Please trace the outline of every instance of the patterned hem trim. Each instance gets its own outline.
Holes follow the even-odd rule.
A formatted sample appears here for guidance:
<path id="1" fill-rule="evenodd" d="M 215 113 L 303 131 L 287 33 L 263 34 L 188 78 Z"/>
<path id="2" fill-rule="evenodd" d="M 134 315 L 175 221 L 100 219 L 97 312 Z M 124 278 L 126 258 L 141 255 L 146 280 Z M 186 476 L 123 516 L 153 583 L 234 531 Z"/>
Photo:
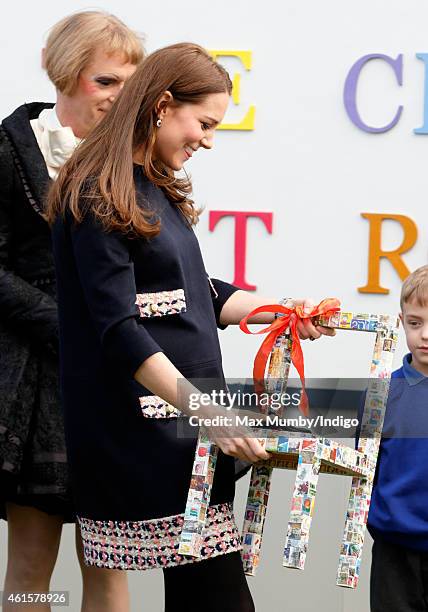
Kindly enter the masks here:
<path id="1" fill-rule="evenodd" d="M 78 517 L 84 546 L 84 558 L 87 565 L 111 569 L 133 570 L 160 569 L 204 560 L 224 554 L 242 550 L 241 539 L 234 518 L 231 503 L 208 507 L 201 554 L 200 558 L 191 558 L 178 554 L 179 543 L 184 520 L 184 514 L 176 515 L 164 518 L 142 521 L 98 521 Z"/>
<path id="2" fill-rule="evenodd" d="M 144 318 L 149 317 L 156 317 L 168 315 L 178 314 L 186 311 L 186 303 L 184 291 L 183 289 L 176 289 L 176 290 L 156 292 L 152 293 L 136 294 L 136 303 L 139 309 L 140 316 Z"/>
<path id="3" fill-rule="evenodd" d="M 158 396 L 141 396 L 139 399 L 143 416 L 147 418 L 153 418 L 157 419 L 164 418 L 177 418 L 182 414 L 176 407 L 166 402 Z"/>
<path id="4" fill-rule="evenodd" d="M 17 492 L 21 495 L 68 495 L 67 483 L 65 481 L 62 485 L 58 484 L 46 485 L 40 485 L 30 484 L 23 486 L 19 485 L 17 488 Z"/>

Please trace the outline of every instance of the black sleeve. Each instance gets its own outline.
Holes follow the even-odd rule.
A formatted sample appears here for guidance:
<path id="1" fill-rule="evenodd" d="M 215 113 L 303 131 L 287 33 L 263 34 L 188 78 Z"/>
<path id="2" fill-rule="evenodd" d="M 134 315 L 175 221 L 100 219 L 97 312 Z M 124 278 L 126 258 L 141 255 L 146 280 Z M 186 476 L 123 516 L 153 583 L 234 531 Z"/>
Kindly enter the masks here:
<path id="1" fill-rule="evenodd" d="M 0 315 L 1 319 L 31 340 L 55 352 L 57 351 L 58 337 L 58 323 L 57 304 L 53 298 L 36 288 L 14 273 L 9 264 L 12 233 L 11 208 L 14 204 L 16 176 L 9 144 L 4 134 L 0 128 Z"/>
<path id="2" fill-rule="evenodd" d="M 119 232 L 106 232 L 92 214 L 87 213 L 81 223 L 72 225 L 71 233 L 72 247 L 80 281 L 89 311 L 107 358 L 128 377 L 132 377 L 144 361 L 153 354 L 163 351 L 139 321 L 139 313 L 136 303 L 136 290 L 133 263 L 130 256 L 129 239 Z"/>
<path id="3" fill-rule="evenodd" d="M 220 323 L 220 318 L 221 312 L 223 307 L 227 301 L 239 288 L 233 285 L 218 279 L 213 278 L 209 278 L 211 286 L 211 293 L 217 325 L 218 329 L 224 329 L 228 326 Z"/>

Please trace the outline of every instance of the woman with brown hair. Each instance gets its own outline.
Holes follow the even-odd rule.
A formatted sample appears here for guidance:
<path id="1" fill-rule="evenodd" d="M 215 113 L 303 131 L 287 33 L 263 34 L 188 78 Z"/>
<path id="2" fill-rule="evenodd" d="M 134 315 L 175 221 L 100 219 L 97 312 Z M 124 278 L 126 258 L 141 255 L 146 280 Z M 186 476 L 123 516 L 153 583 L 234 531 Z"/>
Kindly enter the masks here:
<path id="1" fill-rule="evenodd" d="M 143 56 L 141 40 L 116 17 L 99 11 L 88 11 L 67 16 L 51 29 L 43 54 L 44 66 L 57 94 L 56 104 L 31 103 L 18 107 L 0 126 L 0 515 L 8 520 L 8 562 L 4 588 L 4 610 L 10 610 L 7 593 L 47 591 L 57 556 L 63 522 L 75 521 L 70 497 L 62 415 L 60 406 L 58 372 L 58 323 L 55 276 L 50 231 L 45 214 L 45 202 L 48 186 L 78 144 L 109 111 L 115 99 Z M 128 610 L 127 584 L 123 573 L 95 572 L 83 564 L 80 532 L 76 542 L 83 575 L 83 610 L 91 610 L 95 602 L 104 604 L 103 611 L 120 612 Z"/>
<path id="2" fill-rule="evenodd" d="M 193 611 L 251 612 L 254 607 L 242 569 L 239 535 L 233 518 L 234 456 L 253 462 L 268 457 L 258 441 L 244 428 L 235 428 L 233 433 L 211 427 L 209 434 L 220 448 L 208 512 L 201 563 L 177 553 L 195 449 L 197 432 L 180 433 L 188 420 L 179 417 L 190 410 L 177 384 L 191 391 L 189 377 L 224 382 L 217 328 L 238 323 L 251 309 L 266 302 L 219 280 L 208 279 L 193 228 L 200 214 L 190 196 L 191 182 L 174 174 L 200 149 L 212 149 L 214 130 L 224 117 L 232 87 L 227 73 L 199 46 L 184 42 L 156 51 L 142 62 L 104 122 L 99 125 L 65 165 L 50 193 L 48 215 L 53 227 L 54 251 L 58 277 L 62 389 L 72 482 L 87 564 L 102 568 L 143 570 L 156 567 L 164 570 L 166 612 Z M 322 332 L 309 323 L 300 327 L 303 337 L 319 337 Z M 220 406 L 205 406 L 197 416 L 227 414 Z"/>

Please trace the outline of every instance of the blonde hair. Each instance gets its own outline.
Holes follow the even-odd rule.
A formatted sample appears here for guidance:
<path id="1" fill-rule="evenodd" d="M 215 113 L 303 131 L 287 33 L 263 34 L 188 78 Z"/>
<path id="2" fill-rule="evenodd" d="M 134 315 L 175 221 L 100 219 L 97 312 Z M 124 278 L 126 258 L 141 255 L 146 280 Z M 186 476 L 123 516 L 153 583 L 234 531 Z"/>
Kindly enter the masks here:
<path id="1" fill-rule="evenodd" d="M 101 11 L 86 11 L 76 13 L 64 18 L 53 26 L 50 31 L 43 54 L 43 60 L 44 66 L 51 81 L 60 92 L 66 95 L 72 94 L 76 87 L 80 73 L 88 64 L 97 48 L 102 48 L 109 54 L 118 53 L 123 54 L 127 62 L 136 65 L 144 58 L 144 48 L 140 37 L 115 16 Z"/>
<path id="2" fill-rule="evenodd" d="M 418 305 L 425 306 L 428 304 L 428 265 L 424 265 L 416 270 L 407 277 L 403 284 L 401 292 L 400 305 L 402 310 L 404 304 L 409 302 L 415 300 Z"/>

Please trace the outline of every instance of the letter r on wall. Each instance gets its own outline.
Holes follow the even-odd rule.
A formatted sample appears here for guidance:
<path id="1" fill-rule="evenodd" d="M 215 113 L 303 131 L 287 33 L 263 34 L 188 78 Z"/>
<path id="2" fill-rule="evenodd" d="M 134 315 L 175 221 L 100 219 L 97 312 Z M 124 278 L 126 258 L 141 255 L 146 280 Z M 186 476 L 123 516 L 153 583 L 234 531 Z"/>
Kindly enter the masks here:
<path id="1" fill-rule="evenodd" d="M 358 288 L 359 293 L 389 294 L 389 289 L 385 288 L 380 285 L 380 263 L 382 258 L 387 259 L 391 264 L 399 276 L 402 281 L 410 274 L 410 271 L 402 259 L 402 255 L 413 247 L 417 239 L 417 228 L 413 220 L 408 217 L 403 215 L 393 214 L 361 213 L 361 216 L 367 219 L 370 224 L 369 243 L 368 266 L 368 280 L 365 286 Z M 382 223 L 386 220 L 391 220 L 399 223 L 403 230 L 403 239 L 401 245 L 395 249 L 390 251 L 384 251 L 381 246 L 382 240 Z"/>

